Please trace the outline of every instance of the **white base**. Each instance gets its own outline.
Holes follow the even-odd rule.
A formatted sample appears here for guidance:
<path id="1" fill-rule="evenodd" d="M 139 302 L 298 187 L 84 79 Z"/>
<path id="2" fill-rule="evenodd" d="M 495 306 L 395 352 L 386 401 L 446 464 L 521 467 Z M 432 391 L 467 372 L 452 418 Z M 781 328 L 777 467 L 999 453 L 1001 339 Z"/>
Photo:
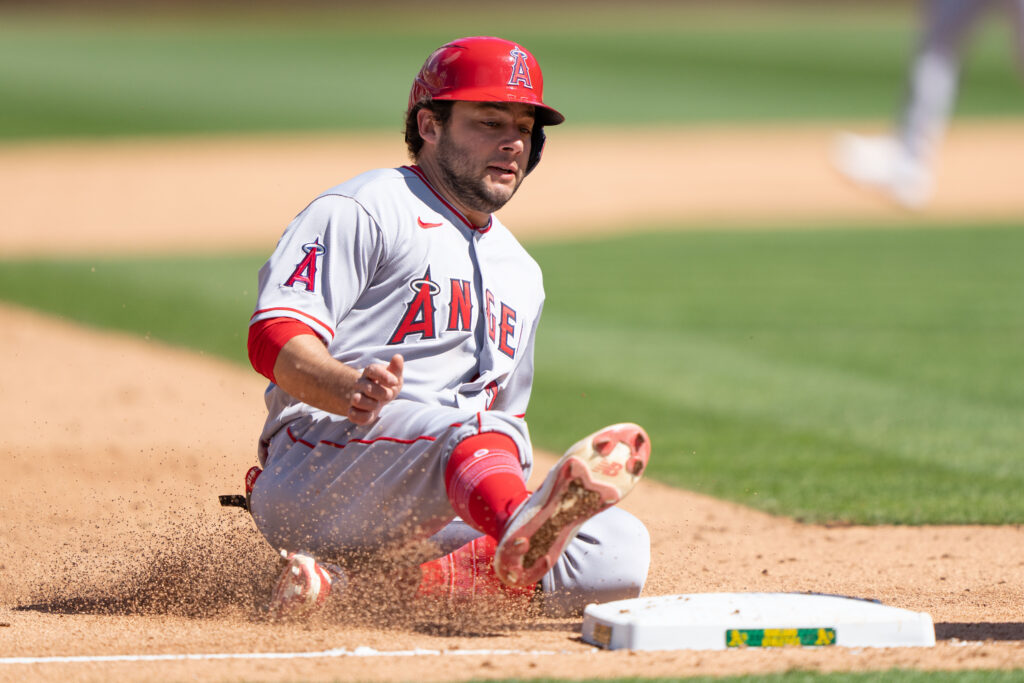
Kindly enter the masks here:
<path id="1" fill-rule="evenodd" d="M 934 626 L 930 615 L 859 599 L 828 595 L 792 593 L 707 593 L 660 596 L 588 605 L 584 613 L 582 636 L 586 642 L 608 649 L 657 650 L 721 650 L 740 647 L 814 646 L 881 647 L 935 646 Z"/>

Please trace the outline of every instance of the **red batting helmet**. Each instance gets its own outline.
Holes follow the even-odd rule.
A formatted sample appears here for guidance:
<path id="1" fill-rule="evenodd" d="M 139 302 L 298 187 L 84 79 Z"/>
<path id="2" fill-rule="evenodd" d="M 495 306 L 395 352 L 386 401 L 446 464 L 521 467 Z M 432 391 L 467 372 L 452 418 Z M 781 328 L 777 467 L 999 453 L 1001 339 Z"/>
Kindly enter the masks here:
<path id="1" fill-rule="evenodd" d="M 517 102 L 535 105 L 535 123 L 527 174 L 539 163 L 546 137 L 542 127 L 562 123 L 565 116 L 543 102 L 543 77 L 539 65 L 533 56 L 518 44 L 495 37 L 476 36 L 451 41 L 434 51 L 428 58 L 415 79 L 409 96 L 408 111 L 424 100 L 456 100 L 482 102 Z"/>
<path id="2" fill-rule="evenodd" d="M 536 120 L 539 125 L 555 125 L 564 122 L 564 115 L 543 102 L 543 77 L 538 63 L 530 53 L 516 43 L 494 37 L 477 36 L 454 40 L 435 50 L 428 58 L 413 83 L 408 104 L 410 110 L 423 99 L 487 102 L 519 102 L 534 105 L 537 109 Z"/>

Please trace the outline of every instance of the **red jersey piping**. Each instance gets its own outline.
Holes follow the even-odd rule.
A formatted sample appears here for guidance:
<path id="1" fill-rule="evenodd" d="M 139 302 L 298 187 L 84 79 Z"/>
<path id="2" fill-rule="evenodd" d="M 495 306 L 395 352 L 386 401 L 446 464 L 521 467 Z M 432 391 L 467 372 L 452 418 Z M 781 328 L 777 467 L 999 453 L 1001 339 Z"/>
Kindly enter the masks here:
<path id="1" fill-rule="evenodd" d="M 333 339 L 334 335 L 334 329 L 322 321 L 301 310 L 287 307 L 273 307 L 271 308 L 257 310 L 250 318 L 250 323 L 258 316 L 265 313 L 276 311 L 285 311 L 297 314 L 312 321 L 319 326 Z"/>
<path id="2" fill-rule="evenodd" d="M 409 439 L 402 439 L 394 437 L 384 436 L 378 437 L 374 439 L 364 439 L 354 438 L 343 444 L 338 443 L 326 440 L 320 440 L 317 445 L 322 444 L 339 449 L 343 449 L 350 443 L 369 445 L 379 441 L 385 441 L 404 444 L 408 445 L 422 440 L 429 441 L 436 441 L 437 437 L 429 435 L 423 435 Z M 314 444 L 296 437 L 292 432 L 290 427 L 286 427 L 286 431 L 290 439 L 294 442 L 301 443 L 309 448 L 313 448 Z M 450 427 L 459 427 L 463 423 L 453 423 Z"/>

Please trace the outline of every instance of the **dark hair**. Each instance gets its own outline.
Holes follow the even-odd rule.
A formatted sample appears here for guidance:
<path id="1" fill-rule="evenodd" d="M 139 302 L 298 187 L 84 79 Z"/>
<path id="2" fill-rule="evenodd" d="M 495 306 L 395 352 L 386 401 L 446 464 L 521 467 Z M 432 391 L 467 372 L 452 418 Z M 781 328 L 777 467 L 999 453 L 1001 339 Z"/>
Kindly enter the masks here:
<path id="1" fill-rule="evenodd" d="M 410 156 L 415 162 L 424 144 L 424 141 L 418 131 L 417 113 L 422 109 L 429 109 L 443 127 L 450 119 L 454 101 L 425 99 L 420 101 L 409 110 L 406 117 L 405 138 Z"/>

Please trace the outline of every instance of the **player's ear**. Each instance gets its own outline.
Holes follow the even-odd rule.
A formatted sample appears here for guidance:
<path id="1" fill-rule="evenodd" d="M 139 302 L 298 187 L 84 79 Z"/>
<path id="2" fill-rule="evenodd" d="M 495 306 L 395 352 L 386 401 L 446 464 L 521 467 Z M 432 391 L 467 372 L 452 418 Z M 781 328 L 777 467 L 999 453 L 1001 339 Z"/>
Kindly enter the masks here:
<path id="1" fill-rule="evenodd" d="M 424 107 L 417 112 L 417 118 L 418 132 L 423 140 L 432 144 L 436 144 L 440 135 L 441 124 L 434 112 Z"/>

